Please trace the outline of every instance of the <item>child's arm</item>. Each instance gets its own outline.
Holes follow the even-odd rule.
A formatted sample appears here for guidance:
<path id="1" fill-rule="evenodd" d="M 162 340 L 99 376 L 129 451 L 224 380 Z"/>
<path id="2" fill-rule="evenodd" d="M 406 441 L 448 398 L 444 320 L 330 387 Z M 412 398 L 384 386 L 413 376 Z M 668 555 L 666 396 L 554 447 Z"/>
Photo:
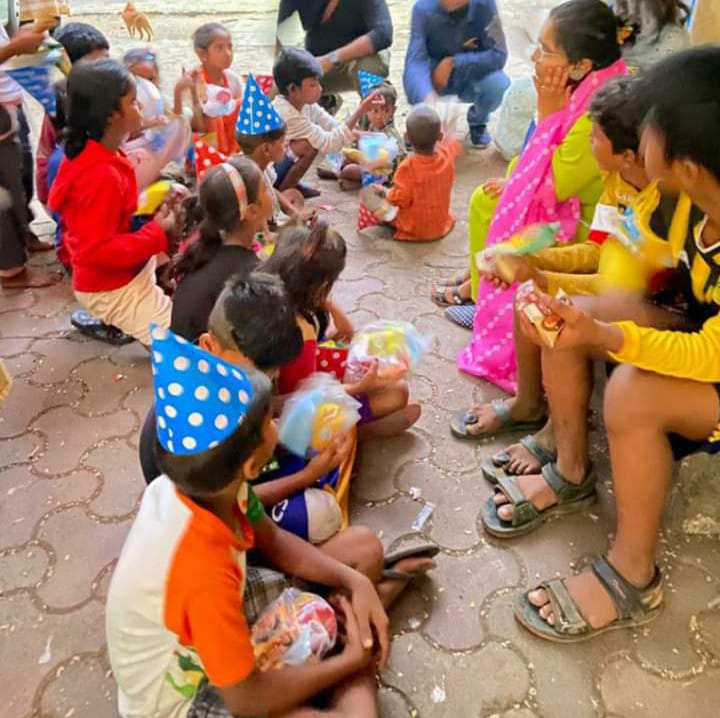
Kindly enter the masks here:
<path id="1" fill-rule="evenodd" d="M 393 185 L 387 193 L 387 198 L 390 203 L 400 208 L 407 208 L 412 204 L 413 194 L 412 187 L 413 189 L 413 172 L 410 164 L 411 158 L 407 158 L 398 167 L 393 180 Z"/>
<path id="2" fill-rule="evenodd" d="M 265 507 L 269 508 L 299 491 L 312 486 L 321 478 L 342 464 L 350 453 L 353 446 L 353 435 L 351 431 L 344 436 L 338 438 L 327 448 L 312 458 L 302 470 L 284 477 L 254 485 L 253 490 Z"/>
<path id="3" fill-rule="evenodd" d="M 202 131 L 204 128 L 204 119 L 202 110 L 202 106 L 199 100 L 197 89 L 197 82 L 198 70 L 187 72 L 183 69 L 182 75 L 180 79 L 176 84 L 174 90 L 174 114 L 179 116 L 183 114 L 183 94 L 189 90 L 191 95 L 192 109 L 192 113 L 191 126 L 194 131 Z"/>
<path id="4" fill-rule="evenodd" d="M 351 321 L 340 307 L 338 307 L 333 301 L 329 300 L 326 303 L 326 310 L 330 315 L 335 328 L 335 333 L 332 339 L 343 342 L 349 342 L 352 338 L 354 334 L 354 327 Z"/>
<path id="5" fill-rule="evenodd" d="M 374 586 L 367 577 L 323 552 L 308 542 L 278 527 L 265 515 L 255 526 L 256 547 L 269 564 L 284 574 L 296 576 L 310 582 L 334 588 L 343 589 L 350 594 L 353 609 L 358 619 L 363 646 L 368 649 L 373 646 L 373 629 L 380 644 L 379 666 L 385 666 L 389 652 L 389 621 Z"/>
<path id="6" fill-rule="evenodd" d="M 337 684 L 368 666 L 372 658 L 371 650 L 363 645 L 360 635 L 358 620 L 347 600 L 341 596 L 338 602 L 345 618 L 345 644 L 342 652 L 316 663 L 311 663 L 263 672 L 256 671 L 243 681 L 227 687 L 218 687 L 226 707 L 234 716 L 282 713 L 301 706 L 317 694 Z"/>

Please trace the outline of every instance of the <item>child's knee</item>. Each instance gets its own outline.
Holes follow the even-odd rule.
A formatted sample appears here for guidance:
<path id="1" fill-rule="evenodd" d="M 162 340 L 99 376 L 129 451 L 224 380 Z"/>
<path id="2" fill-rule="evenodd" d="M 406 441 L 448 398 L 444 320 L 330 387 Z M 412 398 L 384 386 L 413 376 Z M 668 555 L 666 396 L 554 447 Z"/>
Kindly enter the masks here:
<path id="1" fill-rule="evenodd" d="M 380 540 L 372 530 L 364 526 L 353 526 L 346 529 L 345 534 L 354 548 L 354 563 L 358 571 L 369 577 L 372 581 L 378 581 L 384 567 L 384 549 Z"/>
<path id="2" fill-rule="evenodd" d="M 647 429 L 660 420 L 659 413 L 653 397 L 652 380 L 652 375 L 631 365 L 621 365 L 615 368 L 608 382 L 604 396 L 604 418 L 606 427 L 609 433 L 624 433 L 638 428 Z"/>
<path id="3" fill-rule="evenodd" d="M 292 140 L 289 145 L 290 149 L 295 156 L 299 158 L 314 158 L 317 154 L 317 150 L 310 144 L 308 140 L 302 139 Z"/>

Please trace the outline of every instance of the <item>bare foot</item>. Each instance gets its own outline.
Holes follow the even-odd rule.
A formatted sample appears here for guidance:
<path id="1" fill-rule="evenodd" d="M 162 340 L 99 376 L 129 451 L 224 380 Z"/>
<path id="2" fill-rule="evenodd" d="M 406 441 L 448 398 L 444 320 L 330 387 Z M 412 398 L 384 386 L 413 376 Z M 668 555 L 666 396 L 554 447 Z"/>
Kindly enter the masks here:
<path id="1" fill-rule="evenodd" d="M 338 185 L 341 191 L 353 191 L 359 189 L 362 183 L 355 182 L 351 180 L 340 178 L 338 181 Z"/>
<path id="2" fill-rule="evenodd" d="M 409 405 L 388 415 L 364 425 L 359 428 L 359 439 L 364 440 L 370 438 L 391 437 L 399 434 L 411 428 L 418 420 L 421 414 L 421 407 L 417 404 L 409 404 Z"/>
<path id="3" fill-rule="evenodd" d="M 466 302 L 470 300 L 472 295 L 472 289 L 470 280 L 469 279 L 460 283 L 444 284 L 437 283 L 432 286 L 431 295 L 432 301 L 439 306 L 458 306 L 459 302 Z"/>
<path id="4" fill-rule="evenodd" d="M 338 173 L 327 167 L 323 167 L 321 166 L 317 168 L 317 174 L 318 178 L 323 179 L 338 179 Z"/>
<path id="5" fill-rule="evenodd" d="M 548 508 L 556 503 L 557 499 L 553 490 L 546 482 L 543 476 L 539 474 L 517 476 L 517 482 L 519 487 L 524 496 L 540 511 Z M 499 491 L 494 495 L 494 500 L 497 507 L 497 514 L 500 519 L 507 522 L 511 522 L 514 514 L 514 507 L 503 493 Z"/>
<path id="6" fill-rule="evenodd" d="M 26 242 L 26 246 L 29 252 L 33 253 L 37 253 L 51 251 L 55 248 L 52 243 L 44 242 L 37 237 L 34 233 L 27 234 Z"/>
<path id="7" fill-rule="evenodd" d="M 407 578 L 391 578 L 383 579 L 376 587 L 381 602 L 386 609 L 390 607 L 398 598 L 409 584 L 411 580 L 424 576 L 427 572 L 435 568 L 436 564 L 433 559 L 420 557 L 411 557 L 401 560 L 392 566 L 392 570 L 407 574 Z"/>
<path id="8" fill-rule="evenodd" d="M 467 414 L 477 417 L 476 423 L 466 424 L 466 430 L 469 435 L 484 434 L 491 434 L 502 428 L 504 421 L 493 411 L 491 403 L 487 403 L 468 409 Z M 544 406 L 534 409 L 528 410 L 523 407 L 519 407 L 515 397 L 511 397 L 504 402 L 512 420 L 516 422 L 527 422 L 540 420 L 546 415 Z"/>
<path id="9" fill-rule="evenodd" d="M 9 277 L 3 277 L 0 281 L 3 289 L 15 289 L 38 288 L 49 287 L 62 281 L 63 276 L 61 272 L 54 270 L 49 271 L 35 267 L 26 266 L 22 271 Z"/>

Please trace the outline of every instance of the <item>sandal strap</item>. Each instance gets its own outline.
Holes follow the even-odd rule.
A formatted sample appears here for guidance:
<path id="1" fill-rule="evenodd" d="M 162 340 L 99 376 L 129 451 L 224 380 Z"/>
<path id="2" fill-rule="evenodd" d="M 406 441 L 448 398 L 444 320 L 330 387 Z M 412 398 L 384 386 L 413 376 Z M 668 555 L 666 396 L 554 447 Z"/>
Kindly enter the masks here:
<path id="1" fill-rule="evenodd" d="M 556 464 L 551 462 L 544 465 L 541 470 L 542 475 L 547 484 L 552 488 L 556 495 L 558 504 L 566 503 L 578 500 L 590 494 L 594 491 L 597 478 L 591 469 L 583 482 L 579 484 L 575 484 L 567 481 L 557 470 Z"/>
<path id="2" fill-rule="evenodd" d="M 636 620 L 646 615 L 649 609 L 647 598 L 648 589 L 638 589 L 626 580 L 609 562 L 605 555 L 593 557 L 591 564 L 592 571 L 605 587 L 616 606 L 619 619 L 631 619 Z M 657 567 L 655 577 L 648 588 L 654 589 L 661 579 Z"/>
<path id="3" fill-rule="evenodd" d="M 532 435 L 528 435 L 520 439 L 520 444 L 543 466 L 552 462 L 555 460 L 556 456 L 554 452 L 550 452 L 539 444 Z"/>
<path id="4" fill-rule="evenodd" d="M 505 427 L 513 421 L 510 411 L 507 407 L 504 400 L 500 399 L 495 399 L 490 402 L 490 408 L 497 419 L 501 422 L 501 426 Z"/>
<path id="5" fill-rule="evenodd" d="M 512 522 L 512 526 L 516 527 L 525 525 L 537 517 L 540 513 L 536 507 L 529 501 L 520 488 L 517 481 L 517 477 L 506 474 L 498 475 L 498 480 L 496 493 L 502 493 L 514 507 Z"/>
<path id="6" fill-rule="evenodd" d="M 466 300 L 461 295 L 459 289 L 459 284 L 452 287 L 451 295 L 453 303 L 457 306 L 462 306 Z"/>
<path id="7" fill-rule="evenodd" d="M 564 635 L 577 635 L 588 631 L 589 625 L 578 609 L 577 605 L 569 593 L 565 579 L 556 578 L 542 583 L 540 587 L 547 592 L 555 620 L 554 630 Z"/>

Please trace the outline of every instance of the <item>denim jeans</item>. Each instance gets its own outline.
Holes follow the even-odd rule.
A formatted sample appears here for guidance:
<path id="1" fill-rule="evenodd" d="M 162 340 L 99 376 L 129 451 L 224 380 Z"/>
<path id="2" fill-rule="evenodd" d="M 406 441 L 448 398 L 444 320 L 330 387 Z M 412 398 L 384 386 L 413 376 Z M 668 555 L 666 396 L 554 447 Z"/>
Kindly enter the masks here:
<path id="1" fill-rule="evenodd" d="M 506 91 L 510 84 L 509 78 L 501 71 L 495 71 L 475 79 L 471 77 L 466 79 L 462 85 L 452 79 L 444 94 L 457 96 L 464 102 L 471 102 L 467 117 L 470 128 L 483 128 L 488 122 L 491 113 L 499 107 Z"/>

